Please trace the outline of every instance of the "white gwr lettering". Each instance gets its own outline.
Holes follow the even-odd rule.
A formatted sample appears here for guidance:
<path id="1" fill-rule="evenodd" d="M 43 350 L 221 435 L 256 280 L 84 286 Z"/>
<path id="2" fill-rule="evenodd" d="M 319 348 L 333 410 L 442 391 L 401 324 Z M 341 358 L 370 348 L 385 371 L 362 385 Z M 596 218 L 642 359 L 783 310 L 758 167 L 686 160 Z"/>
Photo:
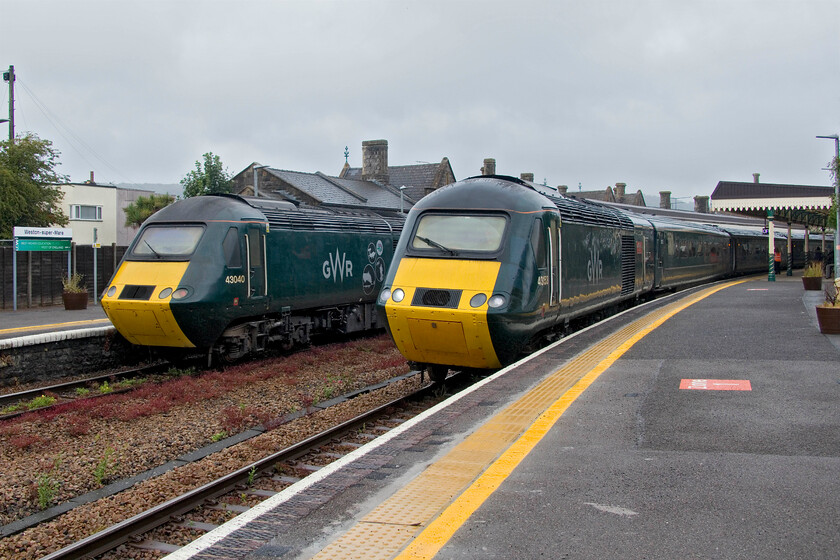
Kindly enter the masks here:
<path id="1" fill-rule="evenodd" d="M 339 277 L 343 281 L 345 277 L 353 277 L 353 264 L 351 260 L 346 259 L 346 253 L 341 253 L 336 249 L 335 255 L 330 254 L 329 259 L 324 261 L 322 265 L 322 273 L 325 279 L 332 278 L 335 283 Z"/>

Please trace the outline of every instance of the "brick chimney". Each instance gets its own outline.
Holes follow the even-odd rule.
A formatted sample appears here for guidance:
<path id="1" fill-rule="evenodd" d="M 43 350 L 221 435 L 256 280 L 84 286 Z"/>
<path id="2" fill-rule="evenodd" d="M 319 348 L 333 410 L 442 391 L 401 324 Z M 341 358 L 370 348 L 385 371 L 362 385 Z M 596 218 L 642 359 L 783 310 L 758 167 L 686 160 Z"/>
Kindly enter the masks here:
<path id="1" fill-rule="evenodd" d="M 709 196 L 694 196 L 695 206 L 695 212 L 700 213 L 709 213 Z"/>
<path id="2" fill-rule="evenodd" d="M 558 188 L 558 192 L 563 195 L 566 195 L 568 190 L 568 186 L 566 185 L 560 185 L 556 188 Z"/>
<path id="3" fill-rule="evenodd" d="M 526 172 L 527 173 L 521 173 L 520 178 L 524 181 L 534 182 L 534 173 L 530 173 Z"/>
<path id="4" fill-rule="evenodd" d="M 665 209 L 671 209 L 671 201 L 670 199 L 671 195 L 671 191 L 660 191 L 660 208 Z"/>
<path id="5" fill-rule="evenodd" d="M 481 175 L 495 175 L 496 171 L 496 160 L 493 158 L 485 158 L 483 161 L 483 166 L 481 169 Z"/>
<path id="6" fill-rule="evenodd" d="M 624 202 L 625 196 L 626 183 L 615 183 L 615 189 L 614 193 L 616 201 L 620 203 Z"/>
<path id="7" fill-rule="evenodd" d="M 387 183 L 389 179 L 388 162 L 388 144 L 387 140 L 371 140 L 362 142 L 362 180 L 378 180 Z"/>
<path id="8" fill-rule="evenodd" d="M 759 179 L 760 173 L 753 173 L 752 176 L 753 174 L 754 183 L 758 184 L 759 183 Z"/>

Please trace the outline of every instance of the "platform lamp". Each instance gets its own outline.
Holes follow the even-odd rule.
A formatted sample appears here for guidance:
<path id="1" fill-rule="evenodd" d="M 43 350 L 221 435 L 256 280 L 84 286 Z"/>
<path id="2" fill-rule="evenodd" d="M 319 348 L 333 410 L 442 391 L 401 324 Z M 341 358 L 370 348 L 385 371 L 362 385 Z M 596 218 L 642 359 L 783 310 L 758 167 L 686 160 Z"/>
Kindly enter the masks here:
<path id="1" fill-rule="evenodd" d="M 817 138 L 826 139 L 833 139 L 835 143 L 835 159 L 833 163 L 833 167 L 835 176 L 835 189 L 834 196 L 835 218 L 834 251 L 834 273 L 835 281 L 840 279 L 840 242 L 840 173 L 837 167 L 840 156 L 840 135 L 836 134 L 832 135 L 818 135 Z"/>

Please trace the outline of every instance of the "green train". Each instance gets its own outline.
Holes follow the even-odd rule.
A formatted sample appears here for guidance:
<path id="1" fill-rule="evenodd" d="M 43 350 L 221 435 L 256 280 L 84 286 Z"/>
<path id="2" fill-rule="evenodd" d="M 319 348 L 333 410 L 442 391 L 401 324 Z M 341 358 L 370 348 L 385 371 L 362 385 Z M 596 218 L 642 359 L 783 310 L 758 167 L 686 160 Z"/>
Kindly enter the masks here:
<path id="1" fill-rule="evenodd" d="M 312 336 L 323 332 L 350 333 L 383 327 L 384 319 L 377 311 L 375 304 L 405 218 L 400 214 L 298 207 L 290 202 L 231 195 L 209 195 L 180 200 L 151 216 L 138 232 L 101 298 L 102 307 L 118 332 L 134 345 L 207 353 L 208 358 L 231 362 L 275 344 L 285 348 L 309 342 Z"/>
<path id="2" fill-rule="evenodd" d="M 401 353 L 418 367 L 428 369 L 433 380 L 442 381 L 449 368 L 495 369 L 510 364 L 528 352 L 567 333 L 572 319 L 597 317 L 606 310 L 628 305 L 659 292 L 735 275 L 768 271 L 768 239 L 757 230 L 679 221 L 661 217 L 643 215 L 561 195 L 548 187 L 504 176 L 483 176 L 466 179 L 442 188 L 421 199 L 411 210 L 378 302 L 387 317 L 387 327 Z M 777 246 L 783 246 L 785 239 L 776 239 Z"/>

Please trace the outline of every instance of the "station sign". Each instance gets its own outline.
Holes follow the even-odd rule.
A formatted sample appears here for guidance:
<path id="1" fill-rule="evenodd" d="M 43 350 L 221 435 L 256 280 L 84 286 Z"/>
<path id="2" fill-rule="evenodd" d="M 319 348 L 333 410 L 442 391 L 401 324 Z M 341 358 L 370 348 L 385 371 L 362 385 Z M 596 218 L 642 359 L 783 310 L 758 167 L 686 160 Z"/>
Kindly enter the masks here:
<path id="1" fill-rule="evenodd" d="M 17 251 L 69 251 L 71 248 L 72 239 L 50 238 L 14 238 L 14 249 Z"/>
<path id="2" fill-rule="evenodd" d="M 56 228 L 34 227 L 23 227 L 15 226 L 13 229 L 13 236 L 16 238 L 36 238 L 59 239 L 72 239 L 72 228 Z"/>

